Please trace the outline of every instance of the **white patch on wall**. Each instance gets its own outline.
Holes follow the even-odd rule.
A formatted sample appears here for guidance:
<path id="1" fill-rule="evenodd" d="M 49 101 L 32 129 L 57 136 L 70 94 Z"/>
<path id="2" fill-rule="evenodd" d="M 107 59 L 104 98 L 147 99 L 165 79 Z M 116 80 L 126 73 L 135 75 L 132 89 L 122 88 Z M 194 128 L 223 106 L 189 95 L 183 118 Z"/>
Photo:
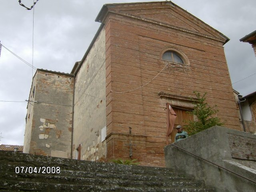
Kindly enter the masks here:
<path id="1" fill-rule="evenodd" d="M 40 131 L 43 131 L 44 127 L 42 126 L 39 127 Z"/>
<path id="2" fill-rule="evenodd" d="M 246 121 L 252 121 L 252 115 L 250 107 L 248 101 L 243 102 L 245 103 L 241 103 L 242 111 L 243 119 Z"/>
<path id="3" fill-rule="evenodd" d="M 103 142 L 106 138 L 106 126 L 102 128 L 101 131 L 101 142 Z"/>
<path id="4" fill-rule="evenodd" d="M 39 134 L 39 139 L 48 139 L 49 135 L 45 134 Z"/>
<path id="5" fill-rule="evenodd" d="M 42 118 L 40 118 L 40 122 L 45 123 L 46 120 Z"/>

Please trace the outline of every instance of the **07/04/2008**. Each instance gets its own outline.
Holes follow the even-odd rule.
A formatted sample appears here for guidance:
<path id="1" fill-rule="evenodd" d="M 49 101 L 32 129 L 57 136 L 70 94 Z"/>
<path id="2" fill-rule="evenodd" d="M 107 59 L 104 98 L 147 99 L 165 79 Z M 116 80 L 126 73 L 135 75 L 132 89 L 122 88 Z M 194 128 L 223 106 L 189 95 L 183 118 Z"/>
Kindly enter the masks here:
<path id="1" fill-rule="evenodd" d="M 55 167 L 55 166 L 50 167 L 50 166 L 35 167 L 31 166 L 16 166 L 15 169 L 15 173 L 18 174 L 28 173 L 31 174 L 60 174 L 61 170 L 59 166 Z"/>

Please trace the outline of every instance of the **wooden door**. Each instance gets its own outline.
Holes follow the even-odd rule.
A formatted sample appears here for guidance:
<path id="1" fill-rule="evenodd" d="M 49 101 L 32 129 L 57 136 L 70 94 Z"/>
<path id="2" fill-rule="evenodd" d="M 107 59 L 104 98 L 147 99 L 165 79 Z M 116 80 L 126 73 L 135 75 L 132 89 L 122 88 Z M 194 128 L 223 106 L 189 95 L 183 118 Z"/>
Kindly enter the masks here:
<path id="1" fill-rule="evenodd" d="M 175 129 L 177 125 L 179 125 L 183 126 L 183 128 L 186 132 L 186 130 L 184 129 L 184 125 L 186 125 L 186 121 L 191 120 L 193 120 L 193 115 L 189 113 L 188 114 L 189 110 L 184 109 L 180 109 L 176 108 L 173 107 L 174 110 L 177 116 L 175 122 L 173 131 L 171 135 L 171 142 L 172 144 L 175 140 L 175 136 L 177 132 L 177 130 Z"/>

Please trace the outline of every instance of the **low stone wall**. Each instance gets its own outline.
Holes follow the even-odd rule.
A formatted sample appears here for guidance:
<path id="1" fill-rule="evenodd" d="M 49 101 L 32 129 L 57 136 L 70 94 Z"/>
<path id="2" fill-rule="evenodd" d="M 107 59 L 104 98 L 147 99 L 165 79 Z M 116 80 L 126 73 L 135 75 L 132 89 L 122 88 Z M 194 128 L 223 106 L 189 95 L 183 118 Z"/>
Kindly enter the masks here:
<path id="1" fill-rule="evenodd" d="M 165 149 L 165 154 L 166 166 L 170 168 L 178 169 L 194 176 L 198 179 L 203 179 L 207 185 L 214 186 L 219 191 L 242 192 L 240 191 L 252 192 L 256 191 L 256 136 L 251 134 L 233 130 L 222 127 L 213 127 L 205 131 L 199 133 L 186 139 L 167 146 Z"/>

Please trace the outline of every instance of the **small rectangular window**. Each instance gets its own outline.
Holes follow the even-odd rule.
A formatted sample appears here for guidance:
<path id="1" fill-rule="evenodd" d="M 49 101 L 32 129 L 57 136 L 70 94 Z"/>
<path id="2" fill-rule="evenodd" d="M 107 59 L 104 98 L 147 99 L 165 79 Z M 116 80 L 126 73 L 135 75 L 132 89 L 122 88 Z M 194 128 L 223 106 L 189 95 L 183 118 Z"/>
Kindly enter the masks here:
<path id="1" fill-rule="evenodd" d="M 34 98 L 35 94 L 35 87 L 34 85 L 32 93 L 32 97 Z"/>

